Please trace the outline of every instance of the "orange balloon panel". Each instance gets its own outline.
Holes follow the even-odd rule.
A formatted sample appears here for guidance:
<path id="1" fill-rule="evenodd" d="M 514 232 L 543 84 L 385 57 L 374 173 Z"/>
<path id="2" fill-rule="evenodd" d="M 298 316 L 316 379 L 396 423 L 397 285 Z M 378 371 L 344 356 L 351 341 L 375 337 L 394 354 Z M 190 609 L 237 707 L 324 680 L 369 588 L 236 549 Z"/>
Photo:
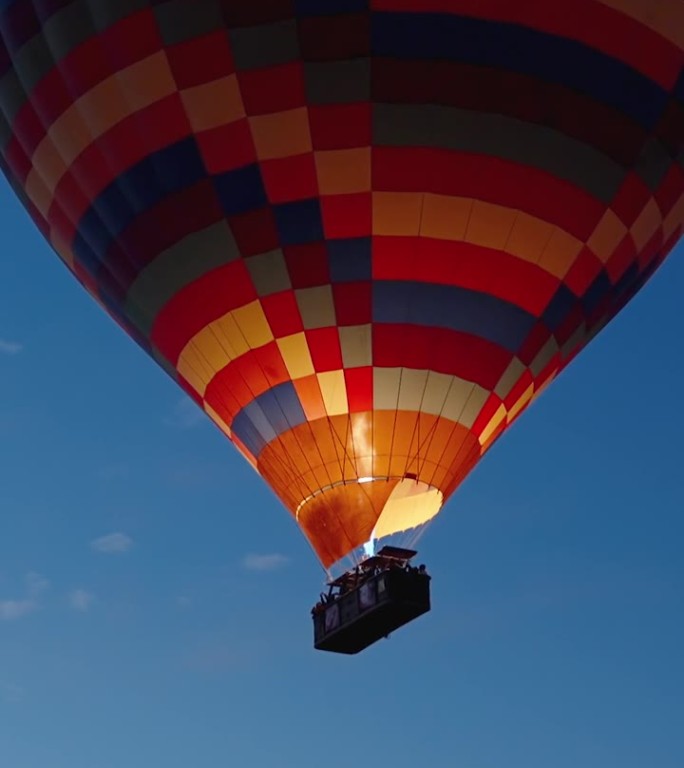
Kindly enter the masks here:
<path id="1" fill-rule="evenodd" d="M 378 411 L 336 416 L 304 423 L 284 433 L 265 447 L 256 461 L 256 468 L 293 514 L 323 563 L 326 567 L 369 540 L 383 512 L 387 513 L 383 522 L 385 535 L 423 524 L 437 512 L 443 501 L 479 459 L 481 447 L 477 437 L 467 428 L 453 421 L 429 414 L 403 411 Z M 387 505 L 395 486 L 405 478 L 421 485 L 424 492 L 439 491 L 439 504 L 422 510 L 416 498 L 413 503 L 418 512 L 412 518 L 395 506 L 394 513 Z"/>

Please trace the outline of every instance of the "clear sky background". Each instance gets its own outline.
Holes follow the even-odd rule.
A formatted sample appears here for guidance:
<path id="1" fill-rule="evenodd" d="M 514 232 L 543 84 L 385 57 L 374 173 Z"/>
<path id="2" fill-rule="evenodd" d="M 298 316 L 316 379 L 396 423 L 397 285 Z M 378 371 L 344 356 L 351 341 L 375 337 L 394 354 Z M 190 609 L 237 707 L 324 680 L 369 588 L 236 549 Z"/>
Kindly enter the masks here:
<path id="1" fill-rule="evenodd" d="M 323 572 L 286 511 L 230 444 L 76 283 L 42 240 L 2 179 L 0 183 L 0 765 L 4 768 L 208 768 L 231 766 L 340 768 L 352 765 L 498 768 L 681 768 L 684 764 L 684 520 L 682 308 L 684 261 L 676 251 L 637 297 L 492 449 L 421 540 L 421 556 L 433 575 L 433 611 L 355 658 L 314 652 L 309 610 L 323 584 Z"/>

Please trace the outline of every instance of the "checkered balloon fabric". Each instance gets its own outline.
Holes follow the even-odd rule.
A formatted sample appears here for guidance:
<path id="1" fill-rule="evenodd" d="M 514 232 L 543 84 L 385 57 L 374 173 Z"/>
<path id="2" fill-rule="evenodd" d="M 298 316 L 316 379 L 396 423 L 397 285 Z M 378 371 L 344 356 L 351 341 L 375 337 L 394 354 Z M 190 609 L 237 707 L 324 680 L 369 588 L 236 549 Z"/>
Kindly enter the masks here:
<path id="1" fill-rule="evenodd" d="M 36 224 L 74 275 L 120 326 L 168 372 L 233 442 L 289 509 L 326 568 L 371 539 L 418 529 L 431 520 L 496 439 L 646 282 L 680 237 L 684 215 L 684 3 L 680 0 L 70 0 L 0 0 L 0 160 L 4 173 Z"/>

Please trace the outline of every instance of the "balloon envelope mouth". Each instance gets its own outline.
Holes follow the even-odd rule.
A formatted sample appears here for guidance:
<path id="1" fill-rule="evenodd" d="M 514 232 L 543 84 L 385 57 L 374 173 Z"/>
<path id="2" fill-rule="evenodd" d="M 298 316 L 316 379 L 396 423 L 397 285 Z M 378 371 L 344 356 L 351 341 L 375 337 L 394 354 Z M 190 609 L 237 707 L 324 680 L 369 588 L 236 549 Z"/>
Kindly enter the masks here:
<path id="1" fill-rule="evenodd" d="M 410 477 L 404 477 L 395 486 L 383 508 L 374 529 L 374 538 L 379 539 L 416 528 L 428 522 L 437 515 L 443 504 L 443 494 L 439 489 L 426 483 Z"/>
<path id="2" fill-rule="evenodd" d="M 301 502 L 295 513 L 296 520 L 326 568 L 362 547 L 367 555 L 375 541 L 421 529 L 437 515 L 443 504 L 444 498 L 441 490 L 412 476 L 405 475 L 397 477 L 365 477 L 344 481 L 324 487 Z"/>

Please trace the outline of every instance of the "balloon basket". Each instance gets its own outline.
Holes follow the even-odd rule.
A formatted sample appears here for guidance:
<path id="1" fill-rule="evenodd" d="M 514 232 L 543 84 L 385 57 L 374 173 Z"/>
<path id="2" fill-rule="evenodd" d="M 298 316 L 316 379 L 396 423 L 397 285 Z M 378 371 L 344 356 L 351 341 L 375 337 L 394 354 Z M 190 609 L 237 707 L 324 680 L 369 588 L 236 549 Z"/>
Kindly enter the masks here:
<path id="1" fill-rule="evenodd" d="M 328 584 L 329 590 L 312 610 L 314 630 L 314 649 L 345 654 L 355 654 L 430 610 L 430 577 L 423 566 L 413 567 L 409 562 L 416 552 L 386 546 L 376 555 L 365 560 L 358 566 Z"/>

